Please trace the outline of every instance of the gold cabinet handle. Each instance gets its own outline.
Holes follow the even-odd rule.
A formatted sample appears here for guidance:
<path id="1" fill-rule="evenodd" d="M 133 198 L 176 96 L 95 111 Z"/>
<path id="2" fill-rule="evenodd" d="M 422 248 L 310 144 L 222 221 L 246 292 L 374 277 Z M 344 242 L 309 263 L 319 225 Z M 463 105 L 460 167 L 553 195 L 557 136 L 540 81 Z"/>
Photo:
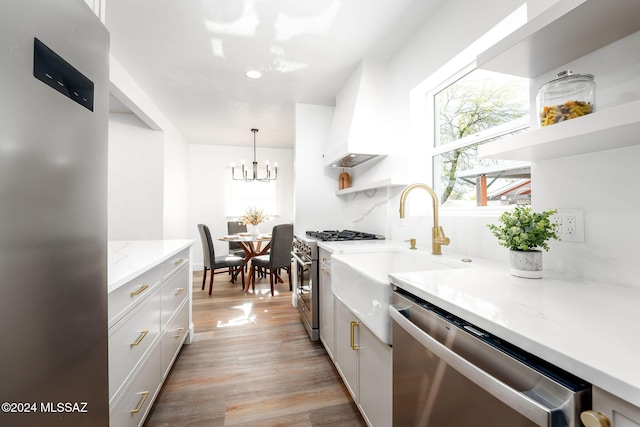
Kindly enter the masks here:
<path id="1" fill-rule="evenodd" d="M 186 328 L 179 328 L 178 331 L 177 335 L 174 335 L 174 338 L 180 338 L 182 335 L 185 329 Z"/>
<path id="2" fill-rule="evenodd" d="M 329 274 L 329 271 L 323 267 L 320 267 L 320 271 L 324 273 Z"/>
<path id="3" fill-rule="evenodd" d="M 174 296 L 178 296 L 182 294 L 184 290 L 184 288 L 177 288 L 175 294 L 174 292 Z"/>
<path id="4" fill-rule="evenodd" d="M 358 350 L 359 348 L 355 343 L 355 328 L 360 325 L 358 321 L 351 321 L 350 324 L 350 329 L 351 327 L 350 334 L 350 345 L 353 350 Z"/>
<path id="5" fill-rule="evenodd" d="M 140 344 L 145 337 L 146 337 L 149 332 L 148 330 L 143 330 L 139 333 L 141 333 L 140 337 L 134 342 L 130 344 L 130 347 L 134 347 Z"/>
<path id="6" fill-rule="evenodd" d="M 133 292 L 130 293 L 130 296 L 133 297 L 138 295 L 145 291 L 145 290 L 149 288 L 149 286 L 145 284 L 146 285 L 142 285 L 137 291 Z"/>
<path id="7" fill-rule="evenodd" d="M 184 258 L 178 258 L 173 261 L 174 265 L 178 265 L 182 264 L 185 261 Z"/>
<path id="8" fill-rule="evenodd" d="M 138 405 L 135 409 L 131 410 L 130 411 L 130 412 L 132 415 L 138 413 L 142 408 L 149 394 L 149 391 L 145 391 L 140 393 L 139 393 L 142 397 Z"/>

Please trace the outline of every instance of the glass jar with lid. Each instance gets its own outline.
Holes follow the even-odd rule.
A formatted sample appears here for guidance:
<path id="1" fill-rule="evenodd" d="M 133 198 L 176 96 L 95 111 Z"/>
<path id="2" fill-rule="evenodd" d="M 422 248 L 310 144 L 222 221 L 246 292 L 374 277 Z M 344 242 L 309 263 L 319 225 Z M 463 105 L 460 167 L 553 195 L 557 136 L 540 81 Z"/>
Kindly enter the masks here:
<path id="1" fill-rule="evenodd" d="M 557 74 L 558 78 L 546 83 L 539 88 L 537 99 L 537 109 L 539 113 L 539 123 L 541 127 L 572 119 L 578 117 L 589 114 L 595 111 L 595 92 L 596 86 L 593 75 L 587 74 L 574 74 L 569 70 Z"/>

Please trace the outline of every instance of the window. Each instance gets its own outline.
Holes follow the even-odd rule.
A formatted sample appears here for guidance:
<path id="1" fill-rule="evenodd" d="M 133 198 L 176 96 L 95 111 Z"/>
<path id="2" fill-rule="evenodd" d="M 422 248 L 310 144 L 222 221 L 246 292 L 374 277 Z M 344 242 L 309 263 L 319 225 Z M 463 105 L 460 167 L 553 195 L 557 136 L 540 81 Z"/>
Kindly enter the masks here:
<path id="1" fill-rule="evenodd" d="M 485 206 L 493 202 L 504 203 L 527 202 L 530 197 L 530 170 L 528 164 L 478 158 L 477 149 L 479 145 L 526 130 L 529 123 L 529 83 L 528 79 L 477 69 L 473 70 L 431 92 L 429 97 L 433 103 L 434 137 L 433 167 L 435 192 L 440 195 L 441 204 L 447 206 L 465 206 L 472 205 Z"/>
<path id="2" fill-rule="evenodd" d="M 249 206 L 264 210 L 264 213 L 270 217 L 279 215 L 278 181 L 263 182 L 253 181 L 248 182 L 242 181 L 236 181 L 231 178 L 231 170 L 227 174 L 227 179 L 226 216 L 235 218 L 243 216 Z"/>
<path id="3" fill-rule="evenodd" d="M 525 3 L 415 87 L 410 94 L 412 125 L 428 145 L 432 162 L 433 186 L 444 207 L 520 203 L 527 203 L 530 198 L 530 165 L 523 162 L 518 163 L 478 158 L 477 149 L 482 144 L 526 130 L 530 122 L 529 80 L 487 71 L 475 67 L 475 60 L 478 55 L 527 22 L 527 8 Z"/>

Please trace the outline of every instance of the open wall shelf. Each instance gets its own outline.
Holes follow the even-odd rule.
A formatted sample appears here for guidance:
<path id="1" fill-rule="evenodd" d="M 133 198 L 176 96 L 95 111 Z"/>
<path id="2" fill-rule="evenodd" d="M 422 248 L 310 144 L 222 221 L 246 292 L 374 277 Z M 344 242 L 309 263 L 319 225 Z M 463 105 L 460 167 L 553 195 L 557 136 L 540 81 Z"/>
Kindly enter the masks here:
<path id="1" fill-rule="evenodd" d="M 478 56 L 477 61 L 478 68 L 529 78 L 534 78 L 553 70 L 640 30 L 640 2 L 636 0 L 563 0 L 541 13 L 526 24 Z"/>
<path id="2" fill-rule="evenodd" d="M 356 185 L 346 189 L 336 191 L 336 195 L 345 195 L 365 191 L 373 190 L 382 188 L 403 187 L 408 185 L 403 179 L 395 178 L 389 178 L 378 181 L 371 182 L 364 184 L 360 185 Z"/>
<path id="3" fill-rule="evenodd" d="M 478 153 L 481 157 L 501 159 L 536 161 L 565 157 L 632 146 L 640 145 L 640 101 L 635 101 L 626 104 L 595 112 L 589 115 L 533 130 L 479 146 Z"/>
<path id="4" fill-rule="evenodd" d="M 533 79 L 554 70 L 640 30 L 640 0 L 563 0 L 541 13 L 526 24 L 478 56 L 477 63 L 479 68 Z M 535 161 L 572 156 L 631 146 L 640 145 L 640 101 L 636 100 L 585 116 L 488 143 L 479 147 L 479 156 L 488 158 Z"/>

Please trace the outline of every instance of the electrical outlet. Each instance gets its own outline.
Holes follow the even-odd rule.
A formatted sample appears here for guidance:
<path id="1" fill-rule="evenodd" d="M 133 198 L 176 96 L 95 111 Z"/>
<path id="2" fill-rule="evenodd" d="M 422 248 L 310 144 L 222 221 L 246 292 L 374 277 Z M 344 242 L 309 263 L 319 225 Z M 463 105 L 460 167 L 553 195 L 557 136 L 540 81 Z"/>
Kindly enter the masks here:
<path id="1" fill-rule="evenodd" d="M 563 234 L 567 235 L 572 236 L 576 234 L 576 217 L 571 215 L 568 215 L 563 217 Z"/>
<path id="2" fill-rule="evenodd" d="M 557 209 L 559 211 L 550 218 L 553 223 L 557 224 L 557 233 L 561 240 L 567 242 L 584 242 L 584 215 L 582 209 Z"/>

